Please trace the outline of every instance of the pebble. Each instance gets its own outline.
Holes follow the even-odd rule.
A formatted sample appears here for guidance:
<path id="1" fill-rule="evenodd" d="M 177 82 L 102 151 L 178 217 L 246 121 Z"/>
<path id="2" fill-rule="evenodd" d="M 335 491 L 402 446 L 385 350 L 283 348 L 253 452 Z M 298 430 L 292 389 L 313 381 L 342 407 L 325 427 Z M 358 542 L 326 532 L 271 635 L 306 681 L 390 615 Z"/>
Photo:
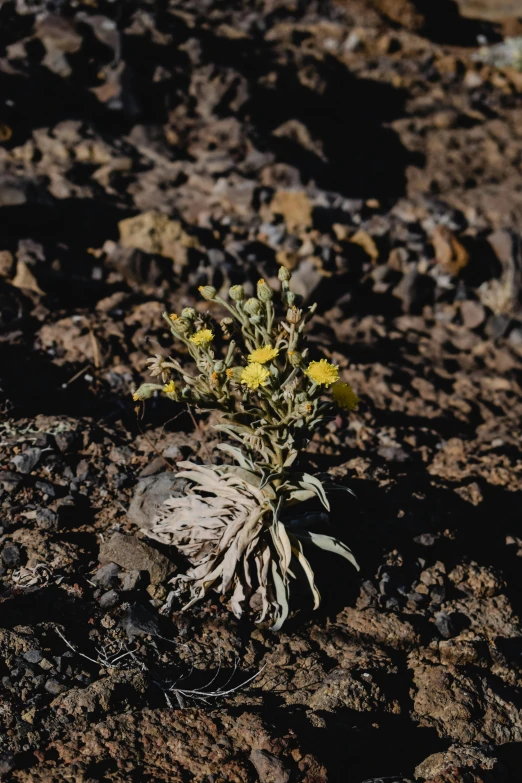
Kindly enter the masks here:
<path id="1" fill-rule="evenodd" d="M 461 303 L 460 310 L 461 315 L 464 326 L 470 329 L 475 329 L 483 323 L 486 317 L 486 312 L 484 306 L 479 302 L 471 300 L 466 300 Z"/>
<path id="2" fill-rule="evenodd" d="M 9 544 L 4 547 L 2 554 L 2 560 L 4 564 L 7 568 L 15 568 L 19 566 L 21 562 L 21 557 L 19 548 L 14 544 Z"/>
<path id="3" fill-rule="evenodd" d="M 136 604 L 129 607 L 122 619 L 121 624 L 125 631 L 130 642 L 135 636 L 158 635 L 160 630 L 157 618 L 141 605 Z"/>
<path id="4" fill-rule="evenodd" d="M 44 687 L 50 694 L 54 695 L 58 695 L 66 690 L 66 687 L 53 678 L 49 678 L 45 683 Z"/>
<path id="5" fill-rule="evenodd" d="M 124 591 L 132 591 L 137 589 L 141 586 L 144 581 L 143 576 L 147 576 L 146 572 L 142 572 L 137 570 L 133 570 L 124 574 L 122 579 L 121 588 Z"/>
<path id="6" fill-rule="evenodd" d="M 165 580 L 173 568 L 169 560 L 162 554 L 134 536 L 129 536 L 116 532 L 108 541 L 104 541 L 100 546 L 99 559 L 100 563 L 115 563 L 129 571 L 147 571 L 150 576 L 151 584 L 159 584 Z"/>
<path id="7" fill-rule="evenodd" d="M 11 462 L 20 473 L 25 474 L 29 474 L 36 466 L 41 458 L 42 450 L 38 448 L 29 448 L 21 454 L 17 455 L 11 459 Z"/>
<path id="8" fill-rule="evenodd" d="M 0 776 L 6 775 L 11 772 L 14 768 L 14 755 L 11 753 L 2 753 L 0 756 Z"/>
<path id="9" fill-rule="evenodd" d="M 38 663 L 42 660 L 43 656 L 39 650 L 33 648 L 23 653 L 23 657 L 26 662 L 35 664 Z"/>
<path id="10" fill-rule="evenodd" d="M 453 622 L 450 616 L 445 612 L 440 612 L 435 615 L 434 623 L 437 629 L 443 638 L 448 639 L 455 635 L 455 627 Z"/>
<path id="11" fill-rule="evenodd" d="M 430 533 L 424 533 L 414 538 L 414 542 L 423 546 L 431 546 L 435 543 L 436 539 L 434 535 Z"/>
<path id="12" fill-rule="evenodd" d="M 119 593 L 115 590 L 109 590 L 103 594 L 99 600 L 100 607 L 104 609 L 108 609 L 116 606 L 119 601 Z"/>
<path id="13" fill-rule="evenodd" d="M 103 588 L 109 589 L 117 585 L 120 568 L 115 562 L 110 562 L 100 566 L 96 573 L 92 576 L 91 581 Z"/>

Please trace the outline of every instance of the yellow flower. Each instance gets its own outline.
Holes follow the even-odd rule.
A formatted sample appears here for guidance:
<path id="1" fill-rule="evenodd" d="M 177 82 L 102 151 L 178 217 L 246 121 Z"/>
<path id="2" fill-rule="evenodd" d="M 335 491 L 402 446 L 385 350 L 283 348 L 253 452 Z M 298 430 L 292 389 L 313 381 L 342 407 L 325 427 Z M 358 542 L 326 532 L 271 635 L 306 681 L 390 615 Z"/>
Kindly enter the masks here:
<path id="1" fill-rule="evenodd" d="M 176 387 L 174 381 L 170 381 L 170 382 L 164 385 L 162 391 L 165 393 L 173 393 L 176 391 Z"/>
<path id="2" fill-rule="evenodd" d="M 259 362 L 252 362 L 242 370 L 241 379 L 241 383 L 246 385 L 249 389 L 256 389 L 260 386 L 267 385 L 270 375 L 269 371 Z"/>
<path id="3" fill-rule="evenodd" d="M 248 362 L 256 362 L 261 364 L 265 364 L 275 358 L 279 354 L 279 349 L 273 348 L 269 345 L 265 345 L 264 347 L 258 348 L 248 355 Z"/>
<path id="4" fill-rule="evenodd" d="M 319 385 L 324 385 L 328 387 L 339 379 L 339 372 L 337 367 L 323 359 L 319 361 L 314 361 L 309 363 L 306 373 L 310 379 Z"/>
<path id="5" fill-rule="evenodd" d="M 197 346 L 206 345 L 211 342 L 214 338 L 213 332 L 209 329 L 202 329 L 197 331 L 193 336 L 189 338 L 190 342 L 191 342 Z"/>
<path id="6" fill-rule="evenodd" d="M 171 321 L 175 321 L 178 320 L 179 316 L 175 313 L 171 313 L 169 316 L 169 317 Z"/>
<path id="7" fill-rule="evenodd" d="M 338 381 L 332 387 L 332 395 L 334 399 L 340 407 L 350 410 L 356 410 L 360 400 L 349 384 Z"/>

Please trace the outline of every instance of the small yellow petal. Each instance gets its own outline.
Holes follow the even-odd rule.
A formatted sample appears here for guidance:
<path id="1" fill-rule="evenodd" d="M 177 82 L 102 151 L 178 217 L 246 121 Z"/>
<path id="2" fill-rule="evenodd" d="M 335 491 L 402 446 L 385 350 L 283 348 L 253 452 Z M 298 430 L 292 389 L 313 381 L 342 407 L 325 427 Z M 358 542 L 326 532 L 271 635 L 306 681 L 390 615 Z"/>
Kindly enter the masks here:
<path id="1" fill-rule="evenodd" d="M 197 346 L 206 345 L 211 342 L 214 338 L 213 332 L 209 329 L 201 329 L 188 339 Z"/>
<path id="2" fill-rule="evenodd" d="M 309 378 L 317 384 L 326 386 L 327 388 L 339 379 L 339 374 L 338 367 L 328 362 L 324 358 L 319 361 L 310 362 L 306 371 L 305 371 Z"/>
<path id="3" fill-rule="evenodd" d="M 265 346 L 254 350 L 253 352 L 249 354 L 248 359 L 249 362 L 256 362 L 261 364 L 265 364 L 275 358 L 279 353 L 279 349 L 274 348 L 269 345 L 265 345 Z"/>
<path id="4" fill-rule="evenodd" d="M 252 389 L 256 389 L 260 386 L 265 386 L 268 382 L 270 377 L 270 373 L 260 362 L 253 362 L 243 369 L 241 376 L 241 383 Z"/>
<path id="5" fill-rule="evenodd" d="M 332 387 L 332 395 L 336 403 L 342 408 L 350 410 L 356 410 L 360 400 L 349 384 L 338 381 Z"/>

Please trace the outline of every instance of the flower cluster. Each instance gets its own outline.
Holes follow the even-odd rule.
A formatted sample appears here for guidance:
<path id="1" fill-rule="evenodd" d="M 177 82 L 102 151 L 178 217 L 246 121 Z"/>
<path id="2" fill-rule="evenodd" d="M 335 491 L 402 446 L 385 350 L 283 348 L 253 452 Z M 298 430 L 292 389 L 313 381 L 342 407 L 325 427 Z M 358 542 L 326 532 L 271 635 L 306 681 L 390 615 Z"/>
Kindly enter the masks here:
<path id="1" fill-rule="evenodd" d="M 340 380 L 338 367 L 325 359 L 310 360 L 305 331 L 316 305 L 303 309 L 297 296 L 290 289 L 290 272 L 281 266 L 279 295 L 262 279 L 258 281 L 255 296 L 247 297 L 242 285 L 234 285 L 225 299 L 210 285 L 200 287 L 202 297 L 228 313 L 217 326 L 208 315 L 199 315 L 193 307 L 163 316 L 174 338 L 183 344 L 193 367 L 181 366 L 178 360 L 157 355 L 148 360 L 150 373 L 163 382 L 143 384 L 133 395 L 137 402 L 161 392 L 174 401 L 185 401 L 203 409 L 221 411 L 221 422 L 213 426 L 239 445 L 219 444 L 239 464 L 210 466 L 204 471 L 188 470 L 189 476 L 199 484 L 190 491 L 191 502 L 174 504 L 177 513 L 171 517 L 171 536 L 167 537 L 169 509 L 159 514 L 155 535 L 182 548 L 176 530 L 192 529 L 192 538 L 208 536 L 208 530 L 199 532 L 196 509 L 202 507 L 198 492 L 212 493 L 218 503 L 226 476 L 235 475 L 234 491 L 249 499 L 240 525 L 232 507 L 214 527 L 225 540 L 195 550 L 206 554 L 191 558 L 192 568 L 187 578 L 194 601 L 215 581 L 208 574 L 222 573 L 222 558 L 227 559 L 227 577 L 220 582 L 220 591 L 224 593 L 233 585 L 233 609 L 238 615 L 253 594 L 262 595 L 262 618 L 271 614 L 278 628 L 287 613 L 287 590 L 295 559 L 308 578 L 316 604 L 319 598 L 311 569 L 303 551 L 301 540 L 343 555 L 354 562 L 349 550 L 335 538 L 308 532 L 300 537 L 295 533 L 298 517 L 295 506 L 316 497 L 328 508 L 327 496 L 321 481 L 291 468 L 321 422 L 339 408 L 356 411 L 359 400 L 349 385 Z M 245 583 L 238 570 L 240 560 L 253 559 L 251 571 L 243 562 L 241 573 L 252 573 Z M 229 496 L 230 488 L 223 488 L 224 496 Z M 249 518 L 257 522 L 249 529 Z"/>

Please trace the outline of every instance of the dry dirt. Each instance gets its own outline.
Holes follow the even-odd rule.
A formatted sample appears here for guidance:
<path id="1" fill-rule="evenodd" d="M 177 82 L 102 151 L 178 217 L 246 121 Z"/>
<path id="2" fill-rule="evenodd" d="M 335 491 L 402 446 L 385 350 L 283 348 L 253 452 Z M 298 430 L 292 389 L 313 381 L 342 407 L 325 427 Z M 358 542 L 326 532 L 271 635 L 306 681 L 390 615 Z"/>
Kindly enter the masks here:
<path id="1" fill-rule="evenodd" d="M 0 443 L 0 778 L 10 783 L 119 781 L 181 783 L 518 783 L 522 766 L 521 478 L 522 365 L 521 250 L 522 75 L 476 63 L 477 34 L 494 43 L 519 24 L 516 19 L 459 17 L 455 3 L 389 0 L 300 3 L 287 0 L 223 3 L 212 0 L 99 2 L 19 0 L 0 4 L 0 214 Z M 207 459 L 216 441 L 207 419 L 158 398 L 137 416 L 130 393 L 144 377 L 144 359 L 169 345 L 160 312 L 200 303 L 196 287 L 276 278 L 279 263 L 294 269 L 294 290 L 319 304 L 312 345 L 336 362 L 362 399 L 359 413 L 332 421 L 309 445 L 308 469 L 333 475 L 351 487 L 358 498 L 334 507 L 334 525 L 362 563 L 359 576 L 326 556 L 314 562 L 324 601 L 314 614 L 305 591 L 295 594 L 292 616 L 281 634 L 234 619 L 215 596 L 183 615 L 176 604 L 162 615 L 169 576 L 182 566 L 175 553 L 136 537 L 154 499 L 169 494 L 178 459 Z"/>

